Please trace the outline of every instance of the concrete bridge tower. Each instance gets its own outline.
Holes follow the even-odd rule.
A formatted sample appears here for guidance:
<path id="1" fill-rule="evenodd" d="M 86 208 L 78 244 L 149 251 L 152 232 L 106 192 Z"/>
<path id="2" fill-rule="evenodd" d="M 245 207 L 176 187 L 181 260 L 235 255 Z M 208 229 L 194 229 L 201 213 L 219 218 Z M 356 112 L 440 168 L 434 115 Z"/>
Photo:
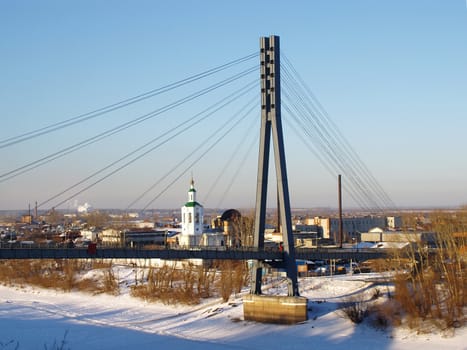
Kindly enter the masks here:
<path id="1" fill-rule="evenodd" d="M 266 210 L 270 146 L 272 137 L 277 183 L 278 202 L 283 239 L 284 255 L 283 266 L 286 270 L 289 284 L 288 291 L 288 296 L 299 296 L 293 237 L 286 165 L 281 118 L 280 60 L 280 44 L 278 36 L 260 38 L 260 64 L 261 86 L 261 122 L 256 201 L 254 240 L 254 245 L 259 248 L 264 248 L 264 237 Z M 252 294 L 261 294 L 261 264 L 257 263 L 253 271 Z"/>
<path id="2" fill-rule="evenodd" d="M 244 319 L 263 322 L 286 323 L 297 323 L 307 319 L 307 299 L 299 296 L 293 236 L 289 195 L 282 127 L 281 118 L 280 62 L 280 45 L 278 36 L 260 38 L 261 115 L 260 146 L 259 150 L 257 184 L 254 237 L 254 245 L 259 249 L 264 248 L 264 238 L 266 211 L 269 162 L 269 154 L 272 136 L 277 183 L 278 204 L 283 242 L 283 258 L 280 266 L 286 270 L 288 285 L 288 296 L 272 296 L 262 295 L 261 287 L 263 262 L 257 260 L 252 272 L 251 294 L 244 298 Z"/>

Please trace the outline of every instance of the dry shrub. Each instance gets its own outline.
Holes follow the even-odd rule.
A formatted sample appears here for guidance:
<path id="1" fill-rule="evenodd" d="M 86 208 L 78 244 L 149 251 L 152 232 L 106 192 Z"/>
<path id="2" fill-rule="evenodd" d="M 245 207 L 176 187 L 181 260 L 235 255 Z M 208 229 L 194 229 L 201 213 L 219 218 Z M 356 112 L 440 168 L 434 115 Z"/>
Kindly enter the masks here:
<path id="1" fill-rule="evenodd" d="M 341 315 L 350 320 L 354 323 L 357 324 L 361 323 L 369 313 L 369 306 L 368 302 L 363 299 L 363 295 L 358 295 L 360 296 L 351 297 L 345 300 L 344 300 L 342 308 L 340 310 Z"/>
<path id="2" fill-rule="evenodd" d="M 421 329 L 429 324 L 443 330 L 463 326 L 465 322 L 464 312 L 466 304 L 467 277 L 465 273 L 465 257 L 461 254 L 465 246 L 465 241 L 461 241 L 453 234 L 452 225 L 438 225 L 435 236 L 436 249 L 428 249 L 419 241 L 409 245 L 407 250 L 394 252 L 388 264 L 383 263 L 383 261 L 373 261 L 371 268 L 378 271 L 392 270 L 397 273 L 393 279 L 394 285 L 394 298 L 380 304 L 372 306 L 370 311 L 375 327 L 385 328 L 390 325 L 398 326 L 404 320 L 409 327 Z M 351 300 L 342 308 L 347 317 L 357 323 L 365 317 L 365 310 L 360 300 Z M 433 221 L 446 223 L 445 217 L 436 219 Z"/>
<path id="3" fill-rule="evenodd" d="M 372 300 L 374 300 L 379 299 L 382 295 L 382 293 L 380 289 L 379 288 L 375 288 L 373 291 L 372 296 Z"/>
<path id="4" fill-rule="evenodd" d="M 112 267 L 110 267 L 105 270 L 104 271 L 102 290 L 103 293 L 118 295 L 119 293 L 119 288 L 117 278 L 116 278 L 114 273 Z"/>
<path id="5" fill-rule="evenodd" d="M 3 280 L 9 284 L 29 284 L 47 288 L 52 288 L 61 289 L 68 292 L 73 287 L 74 279 L 74 273 L 76 269 L 75 261 L 44 260 L 33 260 L 27 259 L 25 260 L 9 260 L 3 262 L 3 267 L 0 273 Z"/>
<path id="6" fill-rule="evenodd" d="M 364 300 L 364 294 L 359 294 L 359 295 L 348 298 L 344 300 L 343 305 L 339 311 L 341 315 L 350 320 L 356 324 L 361 324 L 367 317 L 373 326 L 379 329 L 385 329 L 391 326 L 399 326 L 402 321 L 402 312 L 399 303 L 395 300 L 391 299 L 387 299 L 383 302 L 379 302 L 372 296 L 371 301 Z"/>
<path id="7" fill-rule="evenodd" d="M 465 273 L 465 263 L 462 253 L 466 243 L 457 239 L 453 232 L 452 215 L 436 214 L 433 220 L 437 232 L 435 236 L 436 249 L 427 249 L 420 244 L 412 246 L 408 254 L 412 261 L 418 262 L 413 268 L 412 274 L 406 275 L 398 275 L 395 279 L 395 299 L 399 302 L 407 317 L 408 325 L 413 328 L 420 327 L 422 321 L 430 321 L 437 327 L 443 329 L 463 325 L 465 321 L 464 311 L 466 304 L 467 277 Z"/>
<path id="8" fill-rule="evenodd" d="M 374 304 L 369 307 L 369 314 L 371 318 L 371 324 L 375 327 L 379 329 L 385 329 L 392 326 L 395 327 L 400 326 L 402 322 L 402 311 L 400 306 L 398 302 L 392 299 L 389 299 L 382 303 Z"/>
<path id="9" fill-rule="evenodd" d="M 219 262 L 220 277 L 218 281 L 218 289 L 221 296 L 224 302 L 227 302 L 233 292 L 240 293 L 242 288 L 248 283 L 249 274 L 247 266 L 245 262 L 241 261 L 228 260 L 224 260 Z"/>
<path id="10" fill-rule="evenodd" d="M 187 304 L 195 304 L 199 303 L 200 298 L 195 287 L 197 279 L 196 267 L 191 263 L 187 263 L 189 264 L 184 264 L 184 268 L 179 272 L 179 280 L 177 284 L 177 288 L 174 289 L 174 298 L 182 303 Z"/>
<path id="11" fill-rule="evenodd" d="M 96 282 L 94 279 L 88 278 L 83 278 L 77 281 L 76 282 L 75 287 L 76 289 L 84 292 L 95 293 L 96 291 Z"/>
<path id="12" fill-rule="evenodd" d="M 112 267 L 113 265 L 113 264 L 112 260 L 104 259 L 91 259 L 91 264 L 90 269 L 108 269 Z"/>
<path id="13" fill-rule="evenodd" d="M 5 283 L 10 285 L 19 284 L 26 284 L 38 286 L 44 288 L 51 288 L 65 291 L 78 290 L 95 293 L 108 292 L 114 293 L 118 290 L 118 286 L 110 266 L 104 273 L 103 284 L 101 280 L 78 278 L 81 273 L 92 269 L 92 264 L 84 260 L 64 259 L 26 259 L 24 260 L 7 260 L 1 261 L 0 273 L 0 277 Z"/>
<path id="14" fill-rule="evenodd" d="M 234 289 L 233 284 L 233 269 L 232 262 L 228 260 L 220 262 L 219 266 L 220 270 L 220 277 L 218 281 L 218 289 L 221 296 L 224 302 L 228 301 Z"/>
<path id="15" fill-rule="evenodd" d="M 197 284 L 197 292 L 200 298 L 207 298 L 212 296 L 212 289 L 214 282 L 215 276 L 215 272 L 210 268 L 204 264 L 198 266 L 197 277 L 198 277 Z"/>
<path id="16" fill-rule="evenodd" d="M 147 275 L 138 277 L 138 271 L 135 272 L 135 284 L 131 289 L 131 295 L 141 298 L 148 301 L 159 301 L 168 304 L 174 304 L 179 303 L 191 305 L 199 303 L 201 299 L 216 295 L 220 295 L 224 301 L 228 300 L 232 292 L 238 293 L 248 280 L 248 270 L 246 264 L 243 262 L 224 260 L 226 261 L 216 261 L 210 266 L 203 264 L 199 265 L 195 265 L 191 263 L 184 263 L 181 268 L 176 268 L 176 262 L 171 265 L 165 264 L 158 268 L 150 267 L 147 272 Z"/>
<path id="17" fill-rule="evenodd" d="M 149 301 L 159 301 L 168 304 L 182 303 L 187 305 L 199 303 L 199 295 L 195 286 L 197 279 L 196 267 L 191 263 L 183 264 L 183 269 L 176 269 L 176 262 L 171 265 L 165 264 L 159 268 L 150 267 L 145 281 L 132 287 L 131 292 L 132 295 Z"/>
<path id="18" fill-rule="evenodd" d="M 236 293 L 240 293 L 243 287 L 248 286 L 250 282 L 250 271 L 249 271 L 247 263 L 243 261 L 236 261 L 236 263 L 234 271 L 235 272 L 234 277 L 234 292 Z"/>

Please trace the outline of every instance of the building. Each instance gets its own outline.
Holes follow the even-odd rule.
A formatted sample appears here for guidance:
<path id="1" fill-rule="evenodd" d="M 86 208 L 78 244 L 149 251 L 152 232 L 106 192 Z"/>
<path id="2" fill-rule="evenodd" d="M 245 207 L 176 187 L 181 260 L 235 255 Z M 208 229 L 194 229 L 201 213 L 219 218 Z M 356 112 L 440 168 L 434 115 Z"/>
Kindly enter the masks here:
<path id="1" fill-rule="evenodd" d="M 87 230 L 81 230 L 81 237 L 83 240 L 87 240 L 92 241 L 94 242 L 98 240 L 98 232 L 95 230 L 91 230 L 85 229 Z"/>
<path id="2" fill-rule="evenodd" d="M 141 248 L 147 246 L 165 246 L 167 243 L 167 230 L 147 230 L 143 229 L 127 230 L 118 230 L 110 228 L 101 232 L 99 236 L 104 246 L 136 247 Z"/>
<path id="3" fill-rule="evenodd" d="M 182 231 L 180 237 L 180 245 L 185 246 L 196 246 L 200 245 L 203 232 L 204 213 L 204 209 L 202 205 L 196 201 L 196 190 L 194 187 L 194 181 L 195 180 L 191 179 L 190 188 L 188 191 L 188 200 L 185 204 L 181 209 Z"/>
<path id="4" fill-rule="evenodd" d="M 392 229 L 396 229 L 402 226 L 402 221 L 400 217 L 368 216 L 347 216 L 342 218 L 344 241 L 354 242 L 355 241 L 360 241 L 361 232 L 367 232 L 371 229 L 377 227 L 387 227 Z M 313 217 L 315 218 L 305 220 L 307 225 L 317 225 L 319 228 L 318 233 L 320 238 L 337 240 L 339 231 L 339 218 L 321 217 Z"/>
<path id="5" fill-rule="evenodd" d="M 371 242 L 375 243 L 384 242 L 405 242 L 414 243 L 431 246 L 435 245 L 436 238 L 436 234 L 432 232 L 418 232 L 387 231 L 382 229 L 378 227 L 376 227 L 366 232 L 361 234 L 361 242 Z"/>
<path id="6" fill-rule="evenodd" d="M 402 218 L 397 216 L 390 216 L 386 217 L 386 226 L 390 229 L 400 229 L 402 226 Z"/>
<path id="7" fill-rule="evenodd" d="M 103 230 L 100 235 L 101 241 L 103 245 L 108 246 L 124 246 L 125 242 L 124 241 L 123 231 L 112 228 L 108 228 L 108 229 Z"/>
<path id="8" fill-rule="evenodd" d="M 125 246 L 135 247 L 154 246 L 166 246 L 166 241 L 167 231 L 163 230 L 134 230 L 130 231 L 123 231 L 123 238 Z"/>
<path id="9" fill-rule="evenodd" d="M 33 216 L 30 214 L 25 214 L 27 215 L 22 215 L 21 220 L 22 223 L 31 224 L 33 223 Z"/>
<path id="10" fill-rule="evenodd" d="M 218 216 L 211 221 L 211 227 L 212 225 L 211 233 L 223 233 L 225 245 L 229 247 L 239 247 L 243 245 L 243 240 L 246 238 L 241 236 L 243 234 L 241 225 L 242 219 L 241 213 L 235 209 L 229 209 L 224 211 L 222 215 Z"/>

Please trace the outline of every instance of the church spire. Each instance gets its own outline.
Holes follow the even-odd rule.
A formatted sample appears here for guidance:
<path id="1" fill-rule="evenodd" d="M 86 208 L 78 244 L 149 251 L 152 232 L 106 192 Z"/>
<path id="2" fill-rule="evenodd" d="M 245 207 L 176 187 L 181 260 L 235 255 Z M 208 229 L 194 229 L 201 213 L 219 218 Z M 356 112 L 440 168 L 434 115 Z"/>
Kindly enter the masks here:
<path id="1" fill-rule="evenodd" d="M 194 187 L 194 180 L 192 176 L 190 184 L 190 188 L 188 192 L 188 202 L 196 202 L 196 191 Z"/>

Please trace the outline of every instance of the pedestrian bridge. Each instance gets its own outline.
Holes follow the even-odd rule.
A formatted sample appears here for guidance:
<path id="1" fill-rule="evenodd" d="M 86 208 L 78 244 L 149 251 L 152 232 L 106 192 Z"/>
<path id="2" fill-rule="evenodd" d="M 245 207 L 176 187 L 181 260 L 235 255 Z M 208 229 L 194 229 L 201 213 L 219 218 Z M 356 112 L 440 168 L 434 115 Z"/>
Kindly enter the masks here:
<path id="1" fill-rule="evenodd" d="M 250 260 L 273 261 L 284 261 L 285 252 L 275 249 L 261 249 L 250 247 L 244 247 L 232 249 L 227 249 L 219 247 L 205 247 L 186 249 L 171 248 L 149 249 L 95 247 L 81 248 L 69 248 L 59 247 L 47 248 L 30 246 L 26 248 L 22 247 L 6 247 L 0 248 L 0 259 L 83 259 L 87 258 L 108 259 L 160 259 L 173 260 L 194 259 L 217 260 Z M 389 255 L 388 251 L 381 249 L 365 249 L 337 248 L 295 248 L 295 258 L 301 260 L 319 260 L 342 259 L 362 261 L 379 258 L 383 258 Z"/>

